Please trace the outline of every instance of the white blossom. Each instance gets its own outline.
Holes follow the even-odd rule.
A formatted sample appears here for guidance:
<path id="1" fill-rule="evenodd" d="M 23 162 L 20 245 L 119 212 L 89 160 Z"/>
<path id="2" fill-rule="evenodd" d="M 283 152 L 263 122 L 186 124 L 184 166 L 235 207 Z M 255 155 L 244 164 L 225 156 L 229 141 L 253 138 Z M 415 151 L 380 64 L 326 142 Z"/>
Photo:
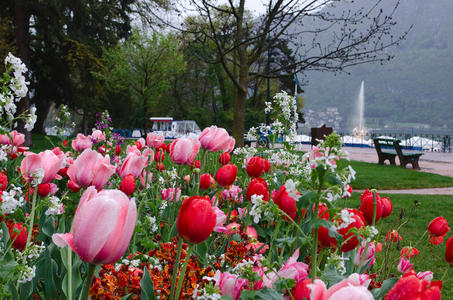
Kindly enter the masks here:
<path id="1" fill-rule="evenodd" d="M 51 196 L 50 198 L 49 196 L 50 204 L 48 208 L 45 213 L 47 215 L 61 215 L 64 211 L 64 206 L 63 204 L 58 197 L 54 196 Z"/>
<path id="2" fill-rule="evenodd" d="M 21 207 L 25 203 L 21 188 L 16 186 L 12 184 L 10 190 L 8 191 L 3 191 L 2 194 L 2 201 L 0 206 L 4 214 L 10 214 L 15 212 L 17 208 Z"/>

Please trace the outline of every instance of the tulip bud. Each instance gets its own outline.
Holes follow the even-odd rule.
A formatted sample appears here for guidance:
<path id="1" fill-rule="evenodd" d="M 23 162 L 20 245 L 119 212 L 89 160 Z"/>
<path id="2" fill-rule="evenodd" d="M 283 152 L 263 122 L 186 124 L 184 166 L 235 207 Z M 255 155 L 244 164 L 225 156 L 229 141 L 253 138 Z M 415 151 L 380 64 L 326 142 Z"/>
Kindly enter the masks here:
<path id="1" fill-rule="evenodd" d="M 206 174 L 201 174 L 200 179 L 200 189 L 208 189 L 215 184 L 215 183 L 214 179 L 211 174 L 205 173 Z"/>
<path id="2" fill-rule="evenodd" d="M 203 197 L 193 196 L 192 197 L 185 199 L 180 208 L 177 220 L 177 229 L 180 237 L 186 242 L 196 244 L 200 243 L 207 239 L 211 234 L 216 224 L 216 214 L 210 202 Z"/>
<path id="3" fill-rule="evenodd" d="M 70 180 L 70 182 L 69 180 L 67 186 L 70 191 L 74 193 L 79 191 L 81 188 L 81 187 L 77 185 L 77 184 Z"/>
<path id="4" fill-rule="evenodd" d="M 446 235 L 448 231 L 450 231 L 447 220 L 442 216 L 439 216 L 431 221 L 428 226 L 428 230 L 430 234 L 430 235 L 435 236 L 437 237 Z"/>
<path id="5" fill-rule="evenodd" d="M 117 145 L 115 147 L 115 153 L 116 155 L 120 155 L 122 150 L 121 146 Z"/>
<path id="6" fill-rule="evenodd" d="M 38 195 L 42 197 L 46 197 L 50 192 L 51 188 L 49 183 L 45 183 L 47 184 L 39 184 L 38 187 Z"/>
<path id="7" fill-rule="evenodd" d="M 0 193 L 6 190 L 8 183 L 8 179 L 6 175 L 4 173 L 0 173 Z"/>
<path id="8" fill-rule="evenodd" d="M 26 244 L 27 236 L 27 231 L 25 226 L 23 226 L 23 223 L 16 223 L 9 228 L 10 240 L 14 241 L 13 242 L 13 247 L 20 250 L 24 250 Z"/>
<path id="9" fill-rule="evenodd" d="M 224 166 L 218 169 L 218 170 L 215 177 L 216 180 L 220 186 L 225 187 L 232 185 L 236 179 L 237 173 L 237 169 L 236 165 L 232 164 L 228 164 Z"/>
<path id="10" fill-rule="evenodd" d="M 382 202 L 378 194 L 376 194 L 376 206 L 375 208 L 374 202 L 374 198 L 373 193 L 368 190 L 366 190 L 361 196 L 361 204 L 359 210 L 360 211 L 362 212 L 367 225 L 371 225 L 373 221 L 374 214 L 374 212 L 376 216 L 375 219 L 376 224 L 381 217 L 382 217 L 382 213 L 383 207 Z"/>
<path id="11" fill-rule="evenodd" d="M 264 159 L 259 156 L 255 157 L 253 157 L 248 160 L 246 166 L 246 171 L 249 177 L 258 177 L 265 173 L 266 165 L 266 161 L 268 161 Z"/>
<path id="12" fill-rule="evenodd" d="M 219 159 L 219 163 L 223 165 L 225 165 L 229 163 L 231 158 L 230 153 L 226 152 L 224 152 L 220 155 Z"/>
<path id="13" fill-rule="evenodd" d="M 125 194 L 129 196 L 133 194 L 135 190 L 135 179 L 133 175 L 129 174 L 130 175 L 125 176 L 120 185 L 120 190 L 124 192 Z"/>
<path id="14" fill-rule="evenodd" d="M 164 151 L 161 147 L 160 149 L 156 150 L 155 156 L 154 158 L 156 162 L 163 162 L 165 157 L 165 149 Z"/>
<path id="15" fill-rule="evenodd" d="M 252 196 L 256 194 L 256 195 L 260 195 L 263 196 L 263 200 L 267 202 L 269 199 L 269 194 L 267 182 L 262 178 L 261 177 L 257 177 L 257 178 L 252 179 L 247 188 L 246 192 L 246 196 L 249 201 L 251 201 Z"/>

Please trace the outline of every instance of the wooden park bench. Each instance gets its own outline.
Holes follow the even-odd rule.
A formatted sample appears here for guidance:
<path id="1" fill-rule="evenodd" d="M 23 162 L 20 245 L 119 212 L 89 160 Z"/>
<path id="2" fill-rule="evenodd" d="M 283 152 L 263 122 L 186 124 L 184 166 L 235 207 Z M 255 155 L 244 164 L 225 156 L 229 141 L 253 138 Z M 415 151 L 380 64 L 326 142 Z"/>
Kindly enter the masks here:
<path id="1" fill-rule="evenodd" d="M 395 159 L 397 155 L 400 161 L 400 166 L 405 168 L 408 163 L 411 163 L 414 169 L 420 169 L 418 162 L 420 156 L 424 154 L 421 152 L 409 152 L 403 151 L 400 145 L 400 140 L 390 139 L 377 138 L 373 139 L 378 156 L 379 164 L 384 164 L 385 160 L 389 160 L 390 164 L 395 165 Z"/>

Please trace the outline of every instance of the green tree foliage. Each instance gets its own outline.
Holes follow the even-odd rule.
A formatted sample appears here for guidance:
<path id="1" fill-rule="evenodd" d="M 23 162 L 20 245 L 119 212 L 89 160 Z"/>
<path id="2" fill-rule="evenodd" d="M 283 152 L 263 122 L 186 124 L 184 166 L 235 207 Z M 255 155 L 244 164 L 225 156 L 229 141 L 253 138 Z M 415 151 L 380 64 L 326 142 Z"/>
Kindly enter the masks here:
<path id="1" fill-rule="evenodd" d="M 172 108 L 171 103 L 166 96 L 166 91 L 171 88 L 175 76 L 185 70 L 185 62 L 178 46 L 178 41 L 173 34 L 164 35 L 154 31 L 149 37 L 136 31 L 131 35 L 126 41 L 119 43 L 116 47 L 106 50 L 104 54 L 105 70 L 97 75 L 104 81 L 109 94 L 107 98 L 107 106 L 114 119 L 121 120 L 121 126 L 128 127 L 132 125 L 142 127 L 146 130 L 149 123 L 148 119 L 152 116 L 166 116 Z"/>

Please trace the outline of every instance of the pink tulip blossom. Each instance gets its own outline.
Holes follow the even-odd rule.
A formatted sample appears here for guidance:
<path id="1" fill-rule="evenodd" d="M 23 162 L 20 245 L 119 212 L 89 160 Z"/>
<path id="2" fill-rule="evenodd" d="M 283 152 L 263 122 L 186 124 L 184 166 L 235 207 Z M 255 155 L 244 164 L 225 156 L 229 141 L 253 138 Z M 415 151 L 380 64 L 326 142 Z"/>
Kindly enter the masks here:
<path id="1" fill-rule="evenodd" d="M 221 273 L 218 269 L 214 276 L 214 279 L 216 283 L 216 287 L 220 289 L 222 295 L 226 295 L 231 296 L 234 300 L 238 300 L 243 289 L 247 289 L 248 285 L 248 280 L 241 278 L 236 275 L 225 272 Z"/>
<path id="2" fill-rule="evenodd" d="M 138 155 L 134 152 L 130 152 L 126 157 L 119 172 L 120 177 L 123 178 L 130 174 L 134 176 L 134 178 L 137 178 L 146 166 L 148 162 L 148 157 L 143 155 Z"/>
<path id="3" fill-rule="evenodd" d="M 398 272 L 403 273 L 403 274 L 410 270 L 411 269 L 413 265 L 410 261 L 410 260 L 405 259 L 401 257 L 397 267 Z"/>
<path id="4" fill-rule="evenodd" d="M 224 199 L 238 201 L 241 203 L 243 202 L 243 195 L 241 194 L 242 190 L 239 186 L 235 185 L 231 185 L 229 189 L 224 189 L 222 192 L 222 198 Z"/>
<path id="5" fill-rule="evenodd" d="M 270 272 L 263 276 L 263 285 L 266 287 L 272 288 L 275 282 L 280 278 L 293 279 L 296 281 L 296 285 L 308 277 L 308 273 L 309 269 L 308 265 L 302 262 L 298 262 L 297 260 L 299 256 L 299 249 L 297 249 L 291 257 L 287 261 L 283 267 L 277 272 Z"/>
<path id="6" fill-rule="evenodd" d="M 79 133 L 74 140 L 73 140 L 71 144 L 74 151 L 81 152 L 85 150 L 86 149 L 91 148 L 93 143 L 92 144 L 91 137 L 89 136 L 84 136 L 83 134 Z"/>
<path id="7" fill-rule="evenodd" d="M 60 158 L 51 151 L 50 150 L 46 150 L 37 154 L 33 153 L 29 153 L 21 162 L 20 171 L 22 175 L 27 181 L 32 182 L 38 179 L 34 184 L 41 184 L 49 183 L 57 174 L 59 170 L 63 167 L 65 163 L 65 159 L 62 157 Z"/>
<path id="8" fill-rule="evenodd" d="M 16 131 L 17 130 L 14 130 L 10 132 L 9 135 L 5 134 L 0 135 L 0 144 L 6 145 L 10 145 L 12 144 L 17 147 L 22 145 L 24 143 L 25 139 L 25 135 Z"/>
<path id="9" fill-rule="evenodd" d="M 191 165 L 200 149 L 200 142 L 191 138 L 179 138 L 172 142 L 170 149 L 170 155 L 171 159 L 174 163 L 186 165 Z"/>
<path id="10" fill-rule="evenodd" d="M 144 188 L 148 189 L 150 186 L 151 181 L 152 183 L 153 178 L 153 174 L 152 172 L 148 172 L 145 170 L 143 170 L 139 178 L 142 185 L 144 187 L 146 183 L 146 175 L 147 173 L 148 177 L 147 186 Z"/>
<path id="11" fill-rule="evenodd" d="M 200 143 L 201 147 L 211 152 L 215 152 L 219 151 L 230 152 L 234 147 L 235 142 L 234 138 L 230 137 L 227 131 L 223 128 L 219 128 L 216 126 L 212 126 L 204 129 L 201 134 L 199 138 Z"/>
<path id="12" fill-rule="evenodd" d="M 171 202 L 175 201 L 179 201 L 181 196 L 181 190 L 180 188 L 174 189 L 176 188 L 166 188 L 161 191 L 161 195 L 163 200 L 166 200 Z M 176 190 L 176 194 L 175 192 Z"/>
<path id="13" fill-rule="evenodd" d="M 67 173 L 70 179 L 76 184 L 81 187 L 87 187 L 92 185 L 99 189 L 104 186 L 115 171 L 115 166 L 110 164 L 110 159 L 108 155 L 104 157 L 100 154 L 95 151 L 90 149 L 85 149 L 82 153 L 73 163 L 68 169 Z"/>
<path id="14" fill-rule="evenodd" d="M 130 200 L 124 193 L 118 190 L 104 190 L 98 193 L 94 187 L 89 187 L 82 196 L 74 216 L 72 233 L 54 234 L 52 237 L 53 242 L 60 247 L 64 247 L 68 245 L 74 250 L 83 261 L 95 264 L 109 264 L 114 262 L 120 258 L 124 253 L 128 246 L 135 227 L 137 216 L 136 204 L 134 199 Z"/>
<path id="15" fill-rule="evenodd" d="M 160 146 L 160 145 L 164 143 L 164 136 L 158 134 L 152 133 L 148 133 L 146 139 L 146 143 L 149 147 L 156 148 Z"/>
<path id="16" fill-rule="evenodd" d="M 225 222 L 227 217 L 224 212 L 217 207 L 218 206 L 213 206 L 213 208 L 216 214 L 216 224 L 213 230 L 213 231 L 223 233 L 227 232 L 227 228 L 224 225 Z"/>
<path id="17" fill-rule="evenodd" d="M 226 226 L 226 229 L 225 234 L 228 235 L 233 235 L 237 233 L 239 233 L 241 225 L 235 222 L 232 222 Z"/>
<path id="18" fill-rule="evenodd" d="M 428 280 L 426 281 L 431 282 L 433 278 L 433 272 L 429 271 L 425 271 L 423 272 L 419 272 L 417 273 L 417 277 L 422 280 Z"/>
<path id="19" fill-rule="evenodd" d="M 357 266 L 361 267 L 366 266 L 369 262 L 369 266 L 372 266 L 375 262 L 376 258 L 375 257 L 376 247 L 374 243 L 368 243 L 368 245 L 366 241 L 363 241 L 361 246 L 359 247 L 356 255 L 354 261 L 354 265 Z M 366 249 L 366 253 L 364 253 L 365 251 L 365 247 Z"/>
<path id="20" fill-rule="evenodd" d="M 323 281 L 316 279 L 314 283 L 307 286 L 311 290 L 310 297 L 311 300 L 342 300 L 346 299 L 351 300 L 374 300 L 374 298 L 365 286 L 361 285 L 354 280 L 347 278 L 327 289 Z"/>
<path id="21" fill-rule="evenodd" d="M 106 138 L 105 133 L 99 130 L 94 130 L 92 134 L 91 135 L 91 140 L 96 144 L 102 141 L 106 141 Z"/>

